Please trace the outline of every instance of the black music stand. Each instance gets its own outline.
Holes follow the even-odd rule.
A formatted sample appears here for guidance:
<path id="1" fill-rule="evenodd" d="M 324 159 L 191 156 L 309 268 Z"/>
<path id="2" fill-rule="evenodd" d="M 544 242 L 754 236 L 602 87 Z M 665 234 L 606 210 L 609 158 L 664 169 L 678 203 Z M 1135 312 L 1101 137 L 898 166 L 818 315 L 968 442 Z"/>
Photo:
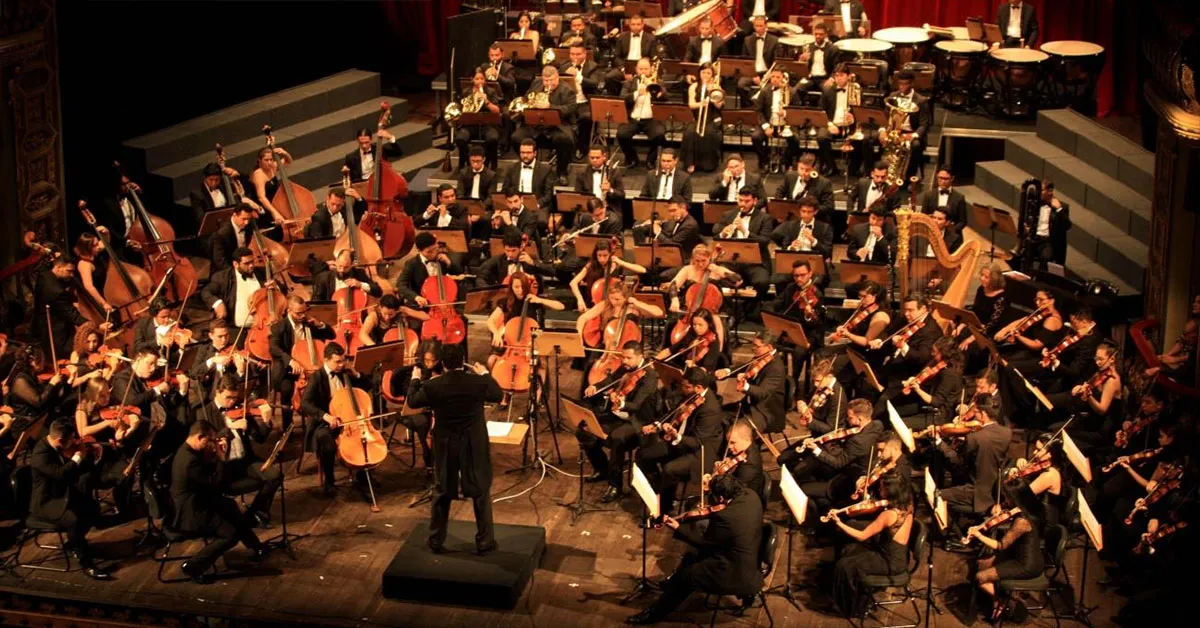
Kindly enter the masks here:
<path id="1" fill-rule="evenodd" d="M 653 105 L 653 119 L 657 120 L 663 123 L 669 133 L 678 131 L 690 124 L 694 125 L 696 121 L 691 109 L 685 104 L 659 102 Z"/>
<path id="2" fill-rule="evenodd" d="M 1085 600 L 1086 586 L 1087 582 L 1088 556 L 1093 545 L 1099 553 L 1103 548 L 1102 525 L 1096 518 L 1084 496 L 1081 489 L 1077 489 L 1077 501 L 1081 524 L 1085 531 L 1087 538 L 1082 548 L 1084 554 L 1082 562 L 1080 575 L 1076 581 L 1079 585 L 1078 601 L 1074 604 L 1070 615 L 1066 617 L 1084 624 L 1090 628 L 1092 624 L 1090 616 L 1099 606 L 1087 607 Z"/>
<path id="3" fill-rule="evenodd" d="M 551 425 L 555 431 L 561 428 L 562 421 L 561 408 L 559 401 L 562 392 L 561 387 L 560 359 L 564 357 L 572 359 L 583 357 L 585 353 L 581 336 L 575 332 L 564 332 L 542 331 L 534 340 L 534 349 L 537 354 L 550 356 L 553 365 L 554 377 L 554 388 L 558 393 L 555 397 L 555 413 L 554 420 Z M 561 453 L 559 457 L 561 465 Z"/>
<path id="4" fill-rule="evenodd" d="M 525 125 L 537 128 L 562 126 L 563 124 L 561 113 L 556 109 L 549 108 L 541 109 L 528 108 L 524 110 L 522 119 Z"/>
<path id="5" fill-rule="evenodd" d="M 464 254 L 468 251 L 468 247 L 466 237 L 462 229 L 448 227 L 446 228 L 428 228 L 416 230 L 416 234 L 424 233 L 428 233 L 434 236 L 438 243 L 446 244 L 446 249 L 451 253 L 457 253 Z"/>
<path id="6" fill-rule="evenodd" d="M 464 299 L 464 313 L 471 314 L 486 313 L 490 314 L 491 310 L 499 306 L 500 302 L 507 296 L 507 287 L 502 286 L 497 287 L 486 287 L 468 290 Z"/>
<path id="7" fill-rule="evenodd" d="M 890 278 L 890 266 L 884 263 L 876 262 L 862 262 L 843 260 L 837 264 L 838 277 L 844 285 L 855 285 L 869 279 L 881 285 L 888 285 Z"/>
<path id="8" fill-rule="evenodd" d="M 272 549 L 281 549 L 292 561 L 297 560 L 292 546 L 293 542 L 309 537 L 309 533 L 299 534 L 288 532 L 288 521 L 286 501 L 286 477 L 283 466 L 282 457 L 282 451 L 299 422 L 294 421 L 282 433 L 268 457 L 268 461 L 264 463 L 261 470 L 264 472 L 272 459 L 280 474 L 280 488 L 279 495 L 281 530 L 279 534 L 266 540 L 263 544 Z"/>
<path id="9" fill-rule="evenodd" d="M 632 465 L 631 480 L 631 486 L 643 502 L 643 519 L 640 525 L 642 532 L 641 563 L 641 574 L 637 582 L 629 593 L 621 600 L 621 604 L 625 604 L 632 600 L 657 590 L 661 590 L 661 586 L 648 579 L 647 574 L 647 538 L 648 530 L 654 520 L 658 520 L 661 516 L 661 498 L 654 490 L 648 479 L 635 461 Z"/>
<path id="10" fill-rule="evenodd" d="M 802 349 L 807 350 L 810 345 L 803 327 L 800 323 L 772 313 L 765 311 L 761 313 L 764 327 L 771 331 L 780 341 L 785 339 Z"/>
<path id="11" fill-rule="evenodd" d="M 659 377 L 659 381 L 662 386 L 667 389 L 678 383 L 683 381 L 683 371 L 680 369 L 664 361 L 654 358 L 653 361 L 653 366 Z"/>
<path id="12" fill-rule="evenodd" d="M 760 124 L 758 111 L 754 109 L 726 109 L 722 111 L 722 126 L 727 127 L 732 127 L 734 134 L 741 136 L 752 134 L 754 130 L 760 128 Z"/>
<path id="13" fill-rule="evenodd" d="M 599 423 L 594 414 L 588 407 L 579 400 L 559 394 L 556 398 L 556 403 L 561 400 L 565 401 L 568 419 L 568 424 L 577 428 L 582 425 L 593 436 L 602 440 L 607 439 L 608 435 Z M 571 525 L 575 524 L 582 515 L 592 512 L 613 512 L 613 508 L 602 508 L 585 502 L 584 491 L 584 466 L 587 453 L 581 444 L 578 453 L 578 492 L 575 500 L 567 501 L 560 499 L 556 500 L 557 505 L 567 508 L 571 511 Z"/>
<path id="14" fill-rule="evenodd" d="M 354 370 L 362 373 L 371 372 L 373 381 L 379 385 L 379 379 L 384 372 L 405 366 L 405 342 L 402 340 L 367 346 L 360 346 L 354 358 L 353 365 Z M 395 427 L 399 424 L 398 419 L 393 425 L 388 437 L 389 448 L 394 440 Z M 378 392 L 374 395 L 380 408 L 385 407 L 382 394 Z M 399 416 L 406 416 L 403 412 Z"/>
<path id="15" fill-rule="evenodd" d="M 797 483 L 789 470 L 784 466 L 780 464 L 780 491 L 792 517 L 788 520 L 787 533 L 786 573 L 784 583 L 766 590 L 764 594 L 781 596 L 791 604 L 799 611 L 803 610 L 799 602 L 795 597 L 792 590 L 793 586 L 791 582 L 792 568 L 792 555 L 794 530 L 803 524 L 806 519 L 809 499 Z"/>
<path id="16" fill-rule="evenodd" d="M 790 219 L 799 214 L 799 202 L 782 199 L 776 199 L 768 199 L 766 207 L 768 213 L 779 222 L 785 222 Z"/>
<path id="17" fill-rule="evenodd" d="M 593 122 L 593 130 L 589 145 L 601 144 L 609 147 L 609 132 L 621 124 L 627 123 L 629 119 L 625 101 L 619 98 L 604 98 L 596 97 L 589 100 L 590 111 Z M 603 132 L 600 131 L 603 124 Z"/>
<path id="18" fill-rule="evenodd" d="M 702 214 L 702 219 L 705 224 L 714 225 L 718 224 L 726 213 L 731 210 L 736 210 L 738 207 L 736 202 L 726 201 L 717 201 L 707 200 L 703 203 Z"/>
<path id="19" fill-rule="evenodd" d="M 1018 232 L 1018 227 L 1010 211 L 978 203 L 973 203 L 973 211 L 976 224 L 981 226 L 986 225 L 990 233 L 989 239 L 990 243 L 989 260 L 994 261 L 996 257 L 995 235 L 997 230 L 1015 237 Z M 1010 256 L 1001 256 L 1001 259 L 1006 259 Z"/>
<path id="20" fill-rule="evenodd" d="M 790 251 L 783 249 L 778 249 L 775 253 L 775 259 L 774 272 L 787 275 L 791 273 L 793 263 L 798 260 L 803 260 L 809 263 L 813 276 L 824 275 L 826 271 L 826 266 L 824 258 L 818 253 L 801 251 Z"/>
<path id="21" fill-rule="evenodd" d="M 203 217 L 196 236 L 204 236 L 215 232 L 221 228 L 225 222 L 229 220 L 236 208 L 232 207 L 225 209 L 216 209 L 205 213 Z"/>
<path id="22" fill-rule="evenodd" d="M 311 239 L 295 241 L 289 250 L 288 267 L 299 266 L 307 271 L 308 260 L 310 256 L 324 263 L 332 258 L 336 239 L 331 237 L 327 238 Z"/>
<path id="23" fill-rule="evenodd" d="M 863 377 L 865 381 L 873 387 L 877 392 L 881 392 L 885 389 L 879 382 L 872 368 L 861 355 L 853 350 L 847 350 L 847 355 L 856 373 Z"/>

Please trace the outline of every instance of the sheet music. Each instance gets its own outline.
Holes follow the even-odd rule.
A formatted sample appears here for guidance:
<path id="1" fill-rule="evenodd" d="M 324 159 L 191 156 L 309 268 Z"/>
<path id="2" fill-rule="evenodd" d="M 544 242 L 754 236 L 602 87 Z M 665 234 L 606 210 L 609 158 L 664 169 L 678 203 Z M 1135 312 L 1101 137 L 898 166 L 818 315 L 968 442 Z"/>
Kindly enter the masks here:
<path id="1" fill-rule="evenodd" d="M 935 516 L 935 520 L 940 530 L 945 530 L 949 522 L 946 502 L 942 499 L 938 493 L 936 484 L 928 468 L 924 469 L 924 490 L 927 501 L 931 509 Z"/>
<path id="2" fill-rule="evenodd" d="M 797 525 L 803 524 L 806 518 L 807 513 L 808 497 L 799 486 L 792 475 L 785 466 L 780 466 L 780 482 L 781 492 L 795 519 Z"/>
<path id="3" fill-rule="evenodd" d="M 887 407 L 890 423 L 897 434 L 909 452 L 915 452 L 915 443 L 912 432 L 903 421 L 894 407 L 890 400 L 887 403 Z"/>
<path id="4" fill-rule="evenodd" d="M 507 437 L 512 430 L 514 424 L 510 422 L 494 421 L 487 421 L 487 430 L 489 439 L 494 438 L 500 438 Z"/>
<path id="5" fill-rule="evenodd" d="M 1065 430 L 1062 433 L 1062 445 L 1064 453 L 1070 462 L 1084 479 L 1086 483 L 1091 483 L 1092 479 L 1092 474 L 1089 460 L 1081 451 Z"/>
<path id="6" fill-rule="evenodd" d="M 1085 498 L 1081 489 L 1076 489 L 1079 513 L 1081 522 L 1094 547 L 1100 552 L 1103 548 L 1103 544 L 1102 527 L 1094 515 L 1088 503 Z"/>
<path id="7" fill-rule="evenodd" d="M 657 518 L 661 516 L 660 496 L 653 489 L 648 479 L 641 470 L 638 464 L 631 465 L 633 469 L 632 474 L 631 485 L 645 504 L 650 517 Z"/>

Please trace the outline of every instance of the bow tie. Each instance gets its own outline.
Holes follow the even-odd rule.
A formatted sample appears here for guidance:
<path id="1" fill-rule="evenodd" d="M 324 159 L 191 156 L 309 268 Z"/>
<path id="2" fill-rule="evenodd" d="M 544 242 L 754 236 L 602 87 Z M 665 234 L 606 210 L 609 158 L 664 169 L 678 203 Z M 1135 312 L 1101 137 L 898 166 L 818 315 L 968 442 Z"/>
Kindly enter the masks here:
<path id="1" fill-rule="evenodd" d="M 351 273 L 347 272 L 348 273 L 337 273 L 336 275 L 339 280 L 343 280 L 344 281 L 348 279 L 352 278 Z"/>
<path id="2" fill-rule="evenodd" d="M 478 170 L 478 171 L 473 170 L 472 173 L 473 176 L 480 176 L 483 172 L 482 170 Z"/>
<path id="3" fill-rule="evenodd" d="M 239 272 L 239 274 L 243 280 L 249 280 L 253 278 L 254 277 L 253 273 L 243 273 Z"/>
<path id="4" fill-rule="evenodd" d="M 534 165 L 532 164 L 522 164 L 522 169 L 534 170 Z"/>
<path id="5" fill-rule="evenodd" d="M 872 190 L 882 192 L 884 189 L 882 185 L 872 185 L 871 188 Z"/>
<path id="6" fill-rule="evenodd" d="M 837 88 L 836 91 L 840 93 L 844 93 L 846 90 L 846 88 Z"/>
<path id="7" fill-rule="evenodd" d="M 939 195 L 943 196 L 947 196 L 950 194 L 950 190 L 939 190 Z"/>

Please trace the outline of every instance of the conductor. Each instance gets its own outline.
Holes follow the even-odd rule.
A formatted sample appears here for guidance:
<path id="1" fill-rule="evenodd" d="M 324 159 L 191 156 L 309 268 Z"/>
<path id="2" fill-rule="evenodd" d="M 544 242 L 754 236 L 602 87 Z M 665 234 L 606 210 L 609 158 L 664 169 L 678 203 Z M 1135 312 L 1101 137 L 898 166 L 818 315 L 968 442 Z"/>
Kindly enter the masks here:
<path id="1" fill-rule="evenodd" d="M 420 367 L 414 367 L 407 400 L 412 409 L 430 408 L 434 417 L 433 442 L 435 481 L 428 546 L 435 553 L 440 553 L 447 534 L 447 527 L 451 502 L 458 493 L 458 484 L 461 471 L 462 495 L 472 498 L 477 527 L 476 542 L 477 553 L 482 556 L 498 548 L 494 533 L 490 492 L 492 476 L 488 436 L 483 407 L 484 402 L 500 402 L 503 392 L 484 366 L 476 365 L 472 374 L 465 371 L 463 349 L 457 345 L 444 345 L 441 358 L 445 373 L 422 383 L 420 376 Z"/>

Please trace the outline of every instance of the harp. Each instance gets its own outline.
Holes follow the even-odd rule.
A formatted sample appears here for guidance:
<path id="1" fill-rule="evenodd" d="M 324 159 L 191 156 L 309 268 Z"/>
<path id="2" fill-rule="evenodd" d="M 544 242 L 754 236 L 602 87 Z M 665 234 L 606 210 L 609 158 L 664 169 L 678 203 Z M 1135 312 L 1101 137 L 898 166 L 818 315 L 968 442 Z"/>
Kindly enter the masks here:
<path id="1" fill-rule="evenodd" d="M 943 279 L 944 291 L 941 301 L 959 308 L 963 307 L 971 281 L 974 276 L 982 247 L 978 241 L 966 240 L 953 254 L 947 249 L 943 238 L 932 218 L 925 214 L 905 209 L 895 211 L 898 235 L 897 252 L 895 263 L 901 296 L 906 297 L 912 290 L 911 279 L 917 276 L 924 277 L 934 271 Z M 913 236 L 920 236 L 929 242 L 935 258 L 923 269 L 916 268 L 925 258 L 916 258 L 910 248 Z M 945 331 L 951 322 L 934 313 L 934 317 Z"/>

